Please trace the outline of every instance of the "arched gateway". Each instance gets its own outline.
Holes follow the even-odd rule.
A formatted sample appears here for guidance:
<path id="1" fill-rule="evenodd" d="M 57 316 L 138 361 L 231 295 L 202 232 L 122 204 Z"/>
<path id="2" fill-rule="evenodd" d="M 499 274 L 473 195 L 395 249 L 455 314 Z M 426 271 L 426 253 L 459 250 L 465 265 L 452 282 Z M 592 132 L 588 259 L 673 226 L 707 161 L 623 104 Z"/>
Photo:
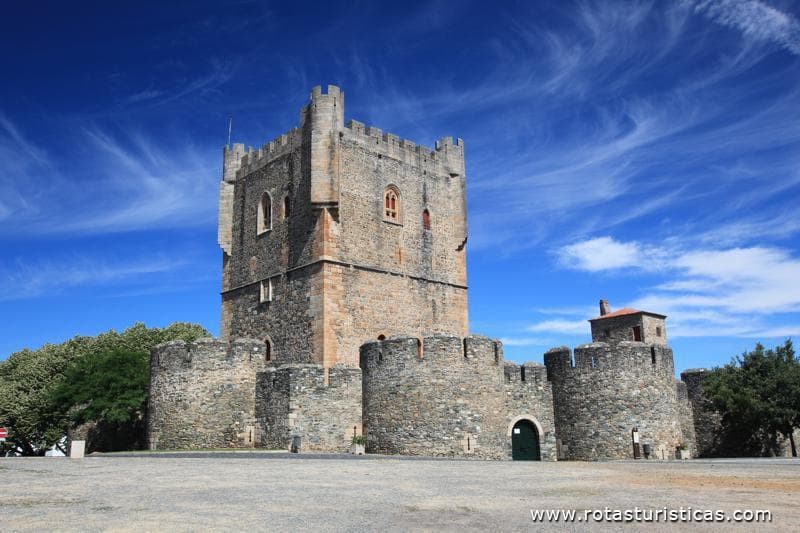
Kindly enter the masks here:
<path id="1" fill-rule="evenodd" d="M 514 425 L 511 432 L 512 444 L 512 460 L 532 460 L 536 461 L 541 460 L 539 433 L 535 424 L 531 421 L 527 419 L 520 419 Z"/>

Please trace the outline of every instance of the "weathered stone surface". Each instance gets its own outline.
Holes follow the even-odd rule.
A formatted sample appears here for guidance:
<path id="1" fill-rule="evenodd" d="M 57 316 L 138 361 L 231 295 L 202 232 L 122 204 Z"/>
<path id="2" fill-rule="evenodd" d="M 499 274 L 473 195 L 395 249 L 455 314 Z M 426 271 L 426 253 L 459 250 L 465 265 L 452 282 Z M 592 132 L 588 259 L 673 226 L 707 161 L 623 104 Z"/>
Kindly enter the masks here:
<path id="1" fill-rule="evenodd" d="M 316 87 L 301 114 L 300 126 L 258 150 L 245 152 L 239 144 L 226 151 L 220 206 L 220 241 L 223 251 L 222 338 L 249 337 L 271 340 L 275 363 L 318 363 L 328 367 L 340 362 L 357 368 L 359 346 L 382 335 L 448 333 L 467 335 L 466 239 L 467 235 L 463 141 L 443 138 L 433 151 L 354 121 L 344 126 L 344 92 L 330 85 L 326 94 Z M 387 223 L 384 216 L 384 191 L 391 185 L 399 191 L 399 219 Z M 258 232 L 259 206 L 266 192 L 269 196 L 272 216 L 267 231 Z M 259 303 L 259 285 L 267 279 L 273 282 L 274 298 L 270 303 Z M 430 230 L 423 227 L 424 210 L 430 214 Z M 285 216 L 284 201 L 288 197 L 289 217 Z"/>
<path id="2" fill-rule="evenodd" d="M 360 369 L 337 365 L 330 368 L 308 364 L 289 364 L 259 373 L 256 391 L 256 416 L 262 437 L 261 446 L 275 449 L 288 449 L 293 436 L 301 436 L 301 450 L 306 451 L 335 452 L 343 453 L 348 450 L 354 435 L 361 435 L 362 381 Z"/>
<path id="3" fill-rule="evenodd" d="M 688 398 L 691 404 L 696 438 L 696 457 L 714 457 L 719 453 L 721 432 L 721 414 L 715 410 L 710 400 L 703 390 L 703 383 L 711 373 L 706 369 L 687 369 L 681 373 L 681 381 L 685 384 Z"/>
<path id="4" fill-rule="evenodd" d="M 633 428 L 638 428 L 642 444 L 650 444 L 657 458 L 673 458 L 676 449 L 684 440 L 681 428 L 680 410 L 676 395 L 672 350 L 668 347 L 628 341 L 615 344 L 593 343 L 577 347 L 574 352 L 574 366 L 571 351 L 565 347 L 549 350 L 544 356 L 548 375 L 553 387 L 554 408 L 557 434 L 562 444 L 564 458 L 584 460 L 630 458 L 633 454 L 631 434 Z"/>
<path id="5" fill-rule="evenodd" d="M 421 339 L 410 337 L 398 337 L 366 344 L 361 349 L 361 363 L 363 374 L 364 428 L 368 452 L 418 455 L 455 456 L 501 459 L 511 458 L 510 425 L 520 417 L 532 418 L 544 430 L 540 438 L 542 459 L 555 461 L 555 443 L 550 386 L 544 378 L 544 369 L 531 367 L 530 377 L 524 383 L 518 379 L 519 367 L 504 364 L 501 343 L 481 336 L 460 337 L 444 335 L 435 335 Z"/>
<path id="6" fill-rule="evenodd" d="M 174 341 L 154 347 L 151 353 L 150 391 L 148 405 L 148 440 L 150 449 L 178 449 L 182 448 L 253 447 L 257 440 L 255 418 L 255 395 L 256 373 L 265 368 L 265 350 L 263 342 L 251 339 L 237 339 L 231 343 L 205 338 L 194 342 Z"/>
<path id="7" fill-rule="evenodd" d="M 267 446 L 284 450 L 294 436 L 301 436 L 303 451 L 346 451 L 363 418 L 369 451 L 488 458 L 510 458 L 512 428 L 519 420 L 529 420 L 538 432 L 542 460 L 556 460 L 558 436 L 563 457 L 577 459 L 630 457 L 630 431 L 635 426 L 658 455 L 672 454 L 680 442 L 694 443 L 691 392 L 675 382 L 663 315 L 641 312 L 592 321 L 592 338 L 598 342 L 575 349 L 575 366 L 567 347 L 546 353 L 547 368 L 531 363 L 520 365 L 504 362 L 501 342 L 468 334 L 466 255 L 467 232 L 464 142 L 445 136 L 431 149 L 344 117 L 344 94 L 338 87 L 314 88 L 295 128 L 255 150 L 238 143 L 224 149 L 218 241 L 223 251 L 221 340 L 164 344 L 152 351 L 148 429 L 151 449 Z M 641 328 L 643 342 L 631 342 L 633 326 Z M 392 191 L 393 204 L 387 216 L 386 191 Z"/>
<path id="8" fill-rule="evenodd" d="M 590 320 L 592 341 L 599 342 L 616 343 L 626 341 L 634 341 L 633 327 L 639 327 L 642 335 L 640 342 L 667 346 L 666 323 L 663 317 L 644 312 L 638 312 L 631 314 L 598 318 Z"/>

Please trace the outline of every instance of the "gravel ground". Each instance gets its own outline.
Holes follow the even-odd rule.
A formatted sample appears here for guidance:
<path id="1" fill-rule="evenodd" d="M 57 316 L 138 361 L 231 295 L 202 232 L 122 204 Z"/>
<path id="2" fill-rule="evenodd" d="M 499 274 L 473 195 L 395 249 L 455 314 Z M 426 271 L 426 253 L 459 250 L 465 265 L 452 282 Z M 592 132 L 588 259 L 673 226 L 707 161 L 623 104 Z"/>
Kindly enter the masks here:
<path id="1" fill-rule="evenodd" d="M 548 463 L 402 459 L 390 457 L 331 457 L 260 453 L 92 456 L 78 460 L 63 458 L 0 458 L 3 492 L 0 504 L 0 531 L 58 530 L 183 531 L 206 529 L 351 531 L 370 530 L 524 530 L 534 528 L 619 530 L 623 525 L 593 522 L 533 524 L 530 509 L 634 509 L 688 508 L 720 510 L 767 509 L 773 513 L 770 524 L 691 524 L 691 529 L 751 531 L 764 529 L 797 531 L 800 526 L 800 461 L 795 459 L 662 462 Z M 686 530 L 689 524 L 664 522 L 632 524 L 634 529 Z"/>

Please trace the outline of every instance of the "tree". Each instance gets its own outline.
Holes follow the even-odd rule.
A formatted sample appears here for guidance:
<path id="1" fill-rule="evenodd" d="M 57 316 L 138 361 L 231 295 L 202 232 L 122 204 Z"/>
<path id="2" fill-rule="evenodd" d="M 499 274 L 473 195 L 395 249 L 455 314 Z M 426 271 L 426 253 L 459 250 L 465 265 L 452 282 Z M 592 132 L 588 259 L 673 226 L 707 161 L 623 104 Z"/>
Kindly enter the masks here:
<path id="1" fill-rule="evenodd" d="M 7 360 L 0 362 L 0 424 L 9 428 L 9 445 L 18 453 L 25 455 L 40 455 L 51 446 L 59 444 L 71 424 L 91 420 L 106 424 L 119 424 L 123 412 L 132 413 L 129 409 L 147 390 L 148 366 L 150 349 L 160 343 L 179 339 L 190 341 L 210 334 L 197 324 L 175 323 L 166 328 L 148 328 L 139 322 L 121 333 L 112 330 L 94 337 L 79 336 L 60 344 L 48 344 L 36 350 L 25 349 L 11 355 Z M 87 396 L 78 393 L 77 389 L 83 387 L 92 392 Z M 110 391 L 114 391 L 118 403 L 112 405 Z M 67 382 L 75 381 L 75 387 L 68 387 Z M 120 365 L 118 371 L 114 371 L 114 364 Z"/>
<path id="2" fill-rule="evenodd" d="M 714 370 L 704 384 L 705 391 L 714 406 L 722 415 L 724 454 L 770 455 L 777 452 L 781 436 L 789 440 L 793 456 L 797 456 L 797 448 L 792 431 L 800 426 L 800 362 L 795 355 L 791 340 L 786 340 L 784 344 L 773 349 L 765 349 L 759 342 L 753 350 L 733 359 L 728 365 Z"/>
<path id="3" fill-rule="evenodd" d="M 57 426 L 64 426 L 57 421 L 68 420 L 72 428 L 87 425 L 89 451 L 114 451 L 120 449 L 140 448 L 144 443 L 145 420 L 149 378 L 149 353 L 116 348 L 94 355 L 78 359 L 64 372 L 64 378 L 53 391 L 51 413 Z"/>

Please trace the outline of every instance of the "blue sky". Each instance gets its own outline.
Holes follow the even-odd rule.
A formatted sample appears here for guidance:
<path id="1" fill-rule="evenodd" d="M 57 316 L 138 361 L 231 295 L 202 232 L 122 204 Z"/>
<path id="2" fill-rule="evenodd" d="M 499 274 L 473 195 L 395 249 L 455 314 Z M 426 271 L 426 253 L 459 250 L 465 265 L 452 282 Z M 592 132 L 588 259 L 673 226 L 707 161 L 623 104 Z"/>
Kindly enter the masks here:
<path id="1" fill-rule="evenodd" d="M 228 116 L 233 114 L 233 140 L 257 146 L 293 127 L 313 85 L 335 83 L 347 93 L 346 116 L 429 146 L 442 135 L 461 136 L 466 142 L 470 238 L 469 245 L 470 329 L 504 339 L 509 360 L 539 360 L 548 347 L 588 342 L 588 318 L 596 316 L 598 299 L 666 314 L 678 369 L 721 364 L 759 341 L 772 345 L 800 333 L 800 4 L 784 1 L 721 0 L 660 2 L 472 2 L 348 3 L 165 2 L 9 3 L 0 22 L 0 235 L 0 358 L 22 348 L 126 326 L 138 320 L 157 327 L 177 320 L 198 322 L 217 334 L 219 325 L 220 250 L 216 244 L 216 199 Z"/>

